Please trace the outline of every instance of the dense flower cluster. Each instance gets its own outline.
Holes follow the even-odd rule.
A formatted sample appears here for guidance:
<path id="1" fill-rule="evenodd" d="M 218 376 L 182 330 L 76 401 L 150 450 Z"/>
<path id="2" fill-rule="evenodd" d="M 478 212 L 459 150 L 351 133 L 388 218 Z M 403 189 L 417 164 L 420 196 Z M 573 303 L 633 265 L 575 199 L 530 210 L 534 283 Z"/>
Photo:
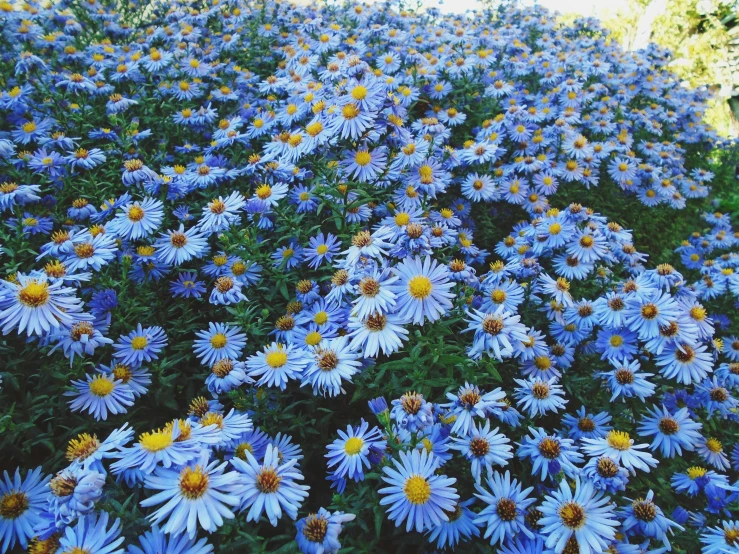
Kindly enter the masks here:
<path id="1" fill-rule="evenodd" d="M 683 88 L 665 68 L 669 55 L 655 47 L 625 54 L 591 20 L 564 27 L 539 7 L 523 11 L 510 6 L 477 19 L 408 12 L 390 5 L 294 6 L 279 2 L 179 2 L 118 13 L 97 0 L 15 6 L 0 1 L 4 53 L 0 98 L 0 263 L 0 329 L 11 344 L 47 355 L 54 376 L 69 375 L 63 414 L 81 422 L 65 449 L 68 463 L 5 474 L 0 484 L 0 551 L 206 554 L 230 544 L 249 552 L 274 548 L 271 529 L 295 521 L 293 547 L 306 554 L 338 553 L 342 540 L 377 553 L 405 543 L 443 549 L 492 546 L 507 554 L 691 551 L 739 553 L 739 523 L 732 520 L 739 493 L 739 443 L 729 425 L 739 421 L 739 337 L 716 335 L 731 327 L 729 312 L 739 294 L 739 237 L 724 214 L 705 215 L 711 231 L 696 234 L 676 250 L 684 268 L 653 260 L 634 246 L 641 240 L 590 201 L 592 189 L 654 209 L 681 209 L 708 196 L 713 176 L 706 155 L 717 138 L 701 121 L 706 92 Z M 150 397 L 189 396 L 156 421 L 138 416 Z M 126 497 L 146 519 L 113 512 Z M 376 538 L 370 547 L 364 538 L 374 509 Z M 290 425 L 279 423 L 291 409 L 303 410 Z M 561 201 L 567 191 L 583 201 Z"/>

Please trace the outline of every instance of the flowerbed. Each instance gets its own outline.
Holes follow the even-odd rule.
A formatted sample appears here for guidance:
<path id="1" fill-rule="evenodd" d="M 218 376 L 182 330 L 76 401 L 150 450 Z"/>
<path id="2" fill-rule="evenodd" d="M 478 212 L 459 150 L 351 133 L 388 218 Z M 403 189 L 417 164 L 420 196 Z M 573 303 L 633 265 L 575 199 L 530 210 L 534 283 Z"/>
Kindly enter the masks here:
<path id="1" fill-rule="evenodd" d="M 381 5 L 307 6 L 237 1 L 113 7 L 91 0 L 83 3 L 0 5 L 2 32 L 0 162 L 0 317 L 2 466 L 9 469 L 0 482 L 0 543 L 2 552 L 122 553 L 491 551 L 529 553 L 739 552 L 739 522 L 735 522 L 739 351 L 732 315 L 738 290 L 736 238 L 729 216 L 711 209 L 712 196 L 734 183 L 716 135 L 700 121 L 707 92 L 686 89 L 664 68 L 670 57 L 656 47 L 624 54 L 592 20 L 562 26 L 546 11 L 505 6 L 472 20 Z"/>

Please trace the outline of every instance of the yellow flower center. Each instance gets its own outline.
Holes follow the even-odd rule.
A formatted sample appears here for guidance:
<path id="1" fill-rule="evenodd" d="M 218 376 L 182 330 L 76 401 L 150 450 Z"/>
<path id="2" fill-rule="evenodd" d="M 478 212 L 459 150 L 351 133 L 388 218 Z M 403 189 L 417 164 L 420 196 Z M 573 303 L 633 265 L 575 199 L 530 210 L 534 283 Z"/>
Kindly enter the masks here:
<path id="1" fill-rule="evenodd" d="M 222 333 L 216 333 L 210 340 L 211 346 L 216 349 L 220 349 L 226 346 L 227 342 L 227 337 Z"/>
<path id="2" fill-rule="evenodd" d="M 351 437 L 346 441 L 344 449 L 346 454 L 351 455 L 355 455 L 360 453 L 363 447 L 364 442 L 361 438 L 357 437 Z"/>
<path id="3" fill-rule="evenodd" d="M 202 497 L 206 492 L 208 488 L 209 477 L 202 469 L 199 465 L 194 468 L 186 467 L 181 471 L 179 481 L 180 491 L 185 498 L 192 500 Z"/>
<path id="4" fill-rule="evenodd" d="M 431 487 L 427 480 L 423 477 L 419 475 L 413 475 L 405 481 L 403 490 L 406 497 L 410 503 L 416 505 L 425 504 L 431 498 Z"/>
<path id="5" fill-rule="evenodd" d="M 316 331 L 314 331 L 307 334 L 305 338 L 305 343 L 310 346 L 314 346 L 320 343 L 322 339 L 322 335 Z"/>
<path id="6" fill-rule="evenodd" d="M 131 342 L 131 346 L 133 350 L 141 350 L 145 348 L 148 344 L 148 339 L 144 336 L 135 336 Z"/>
<path id="7" fill-rule="evenodd" d="M 610 337 L 609 342 L 612 347 L 620 347 L 623 343 L 624 341 L 622 336 L 620 335 L 614 335 Z"/>
<path id="8" fill-rule="evenodd" d="M 328 322 L 328 314 L 324 311 L 320 311 L 315 314 L 314 318 L 314 322 L 319 325 L 322 325 Z"/>
<path id="9" fill-rule="evenodd" d="M 627 450 L 631 448 L 631 440 L 629 434 L 625 432 L 613 430 L 609 432 L 607 438 L 607 442 L 609 446 L 617 450 L 622 451 Z"/>
<path id="10" fill-rule="evenodd" d="M 267 199 L 271 196 L 272 192 L 271 186 L 267 184 L 263 184 L 256 189 L 256 193 L 257 197 L 263 200 Z"/>
<path id="11" fill-rule="evenodd" d="M 144 433 L 139 436 L 139 443 L 142 448 L 150 452 L 159 452 L 169 447 L 173 443 L 172 434 L 166 430 L 159 430 L 157 431 Z"/>
<path id="12" fill-rule="evenodd" d="M 22 492 L 10 492 L 0 497 L 0 517 L 7 520 L 13 520 L 18 518 L 26 512 L 30 504 L 29 500 L 26 494 Z"/>
<path id="13" fill-rule="evenodd" d="M 113 382 L 102 375 L 98 375 L 90 382 L 89 387 L 91 393 L 96 396 L 100 397 L 104 397 L 110 394 L 114 390 L 115 386 Z"/>
<path id="14" fill-rule="evenodd" d="M 48 301 L 50 296 L 47 283 L 40 283 L 34 280 L 33 280 L 20 290 L 18 297 L 20 302 L 25 306 L 35 308 L 45 305 Z"/>
<path id="15" fill-rule="evenodd" d="M 358 151 L 355 155 L 355 163 L 358 165 L 363 167 L 368 165 L 371 161 L 371 156 L 368 151 Z"/>
<path id="16" fill-rule="evenodd" d="M 687 469 L 687 474 L 692 481 L 700 477 L 702 477 L 707 473 L 706 469 L 698 466 L 694 466 Z"/>
<path id="17" fill-rule="evenodd" d="M 288 357 L 287 353 L 281 348 L 278 348 L 277 350 L 270 352 L 265 355 L 265 360 L 268 365 L 273 368 L 279 368 L 283 366 L 287 363 Z"/>
<path id="18" fill-rule="evenodd" d="M 360 101 L 366 98 L 368 93 L 367 88 L 361 85 L 358 85 L 352 90 L 351 95 L 354 100 Z"/>
<path id="19" fill-rule="evenodd" d="M 416 299 L 421 300 L 427 297 L 431 294 L 433 286 L 429 278 L 423 275 L 418 275 L 411 278 L 408 283 L 408 290 L 411 296 Z"/>

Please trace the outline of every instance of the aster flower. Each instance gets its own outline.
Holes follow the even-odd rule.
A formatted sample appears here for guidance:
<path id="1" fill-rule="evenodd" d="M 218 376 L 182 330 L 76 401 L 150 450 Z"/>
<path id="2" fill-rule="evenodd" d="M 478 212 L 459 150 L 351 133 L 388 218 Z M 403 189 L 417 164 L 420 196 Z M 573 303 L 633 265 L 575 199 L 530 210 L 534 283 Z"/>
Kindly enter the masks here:
<path id="1" fill-rule="evenodd" d="M 194 351 L 196 355 L 200 360 L 202 364 L 209 366 L 218 361 L 225 358 L 234 359 L 238 359 L 246 343 L 246 335 L 240 332 L 235 328 L 223 323 L 216 323 L 210 322 L 208 330 L 196 332 L 198 339 L 194 341 Z"/>
<path id="2" fill-rule="evenodd" d="M 383 468 L 383 479 L 389 486 L 378 490 L 381 496 L 380 505 L 388 507 L 388 518 L 399 526 L 406 521 L 406 532 L 415 529 L 418 533 L 438 525 L 443 521 L 449 521 L 449 513 L 453 513 L 459 496 L 452 486 L 457 479 L 435 474 L 436 464 L 433 456 L 424 451 L 413 450 L 409 455 L 401 450 L 399 460 L 393 459 L 394 468 L 388 466 Z"/>
<path id="3" fill-rule="evenodd" d="M 303 373 L 311 362 L 308 353 L 292 344 L 284 345 L 276 342 L 264 347 L 264 352 L 259 352 L 249 357 L 246 362 L 248 377 L 253 378 L 260 378 L 256 381 L 257 386 L 276 386 L 283 390 L 287 387 L 288 380 L 301 378 Z"/>
<path id="4" fill-rule="evenodd" d="M 651 445 L 652 450 L 659 450 L 664 457 L 670 458 L 676 455 L 681 456 L 683 449 L 690 451 L 694 450 L 696 442 L 701 436 L 699 432 L 703 425 L 690 419 L 688 408 L 683 408 L 672 414 L 663 405 L 661 411 L 659 408 L 647 409 L 650 416 L 642 419 L 638 431 L 641 436 L 655 436 Z"/>
<path id="5" fill-rule="evenodd" d="M 127 408 L 133 405 L 135 397 L 132 388 L 120 380 L 116 380 L 113 375 L 98 374 L 94 375 L 88 374 L 85 381 L 79 380 L 72 380 L 72 385 L 77 390 L 65 392 L 65 396 L 75 397 L 69 402 L 71 411 L 85 411 L 97 420 L 106 420 L 109 413 L 114 415 L 127 412 Z"/>
<path id="6" fill-rule="evenodd" d="M 572 549 L 577 546 L 582 554 L 598 554 L 606 549 L 610 541 L 614 539 L 619 522 L 611 517 L 613 512 L 609 497 L 604 496 L 602 492 L 595 491 L 590 483 L 575 478 L 575 491 L 573 492 L 566 480 L 562 480 L 558 489 L 548 496 L 539 509 L 542 515 L 538 522 L 541 527 L 541 532 L 546 538 L 546 547 L 554 549 L 555 553 L 560 554 L 568 548 Z"/>
<path id="7" fill-rule="evenodd" d="M 113 220 L 106 225 L 106 229 L 110 232 L 124 239 L 135 240 L 147 237 L 160 227 L 163 217 L 163 202 L 152 198 L 146 198 L 141 202 L 136 201 L 125 204 Z"/>
<path id="8" fill-rule="evenodd" d="M 162 532 L 172 535 L 177 535 L 186 532 L 190 539 L 194 539 L 199 527 L 208 532 L 213 532 L 223 525 L 225 520 L 235 518 L 232 508 L 239 506 L 241 494 L 246 490 L 235 472 L 226 470 L 228 462 L 209 461 L 205 458 L 196 462 L 191 462 L 179 469 L 159 469 L 152 475 L 146 476 L 145 487 L 159 492 L 140 502 L 142 507 L 151 507 L 164 504 L 147 517 L 155 524 L 163 523 Z"/>
<path id="9" fill-rule="evenodd" d="M 162 328 L 157 326 L 144 328 L 139 323 L 134 331 L 126 335 L 121 335 L 118 341 L 113 346 L 115 350 L 113 356 L 122 363 L 130 366 L 136 368 L 140 366 L 145 362 L 149 362 L 158 359 L 158 355 L 167 344 L 166 334 Z"/>
<path id="10" fill-rule="evenodd" d="M 123 543 L 124 538 L 119 536 L 121 531 L 120 520 L 116 519 L 108 529 L 109 516 L 105 511 L 99 514 L 92 514 L 79 519 L 75 527 L 67 527 L 59 542 L 59 551 L 66 552 L 88 551 L 98 554 L 123 554 L 124 550 L 118 547 Z"/>
<path id="11" fill-rule="evenodd" d="M 450 392 L 445 395 L 452 402 L 440 406 L 449 410 L 449 415 L 455 418 L 450 432 L 465 436 L 469 434 L 474 425 L 474 417 L 486 418 L 493 409 L 504 407 L 505 394 L 500 387 L 487 393 L 483 392 L 476 386 L 465 383 L 456 394 Z"/>
<path id="12" fill-rule="evenodd" d="M 622 465 L 634 475 L 637 469 L 647 472 L 658 465 L 658 461 L 648 452 L 643 451 L 650 446 L 646 444 L 635 445 L 628 433 L 616 430 L 611 430 L 606 437 L 594 439 L 583 439 L 583 449 L 589 456 L 607 456 Z"/>
<path id="13" fill-rule="evenodd" d="M 263 462 L 259 463 L 250 452 L 245 451 L 246 461 L 239 458 L 232 458 L 230 462 L 241 475 L 239 482 L 244 487 L 241 497 L 240 510 L 250 509 L 247 514 L 246 521 L 258 521 L 265 511 L 271 525 L 276 526 L 284 511 L 291 519 L 296 520 L 297 512 L 302 502 L 308 495 L 309 486 L 300 485 L 297 481 L 304 480 L 302 475 L 294 466 L 298 463 L 296 459 L 281 461 L 276 446 L 269 445 L 266 450 Z"/>
<path id="14" fill-rule="evenodd" d="M 424 429 L 433 423 L 433 404 L 427 402 L 421 394 L 409 391 L 400 398 L 392 401 L 392 408 L 390 414 L 391 419 L 396 421 L 401 428 L 411 432 L 416 432 Z"/>
<path id="15" fill-rule="evenodd" d="M 168 233 L 162 233 L 155 243 L 157 258 L 163 263 L 170 265 L 179 265 L 194 258 L 198 258 L 202 257 L 207 253 L 208 247 L 206 237 L 199 233 L 197 228 L 192 228 L 186 231 L 184 229 L 184 225 L 181 223 L 179 229 L 175 231 L 170 230 Z"/>
<path id="16" fill-rule="evenodd" d="M 82 307 L 81 300 L 74 295 L 74 289 L 64 286 L 63 279 L 51 283 L 44 272 L 33 272 L 27 275 L 18 273 L 14 282 L 0 280 L 0 322 L 4 335 L 16 328 L 18 333 L 26 332 L 27 336 L 40 335 L 63 325 L 72 325 L 74 313 L 80 312 Z"/>
<path id="17" fill-rule="evenodd" d="M 485 506 L 474 520 L 475 524 L 484 525 L 486 529 L 484 538 L 489 539 L 491 545 L 503 545 L 509 539 L 521 534 L 530 538 L 535 537 L 525 524 L 526 509 L 537 500 L 528 496 L 533 490 L 533 486 L 522 490 L 522 485 L 515 478 L 512 482 L 510 472 L 506 471 L 504 476 L 497 472 L 489 476 L 486 481 L 487 489 L 479 482 L 475 484 L 476 491 L 475 496 L 481 500 Z"/>
<path id="18" fill-rule="evenodd" d="M 427 257 L 422 261 L 417 255 L 414 259 L 409 258 L 392 268 L 399 279 L 391 289 L 397 296 L 397 310 L 400 316 L 413 323 L 423 325 L 424 321 L 433 322 L 440 318 L 448 310 L 452 307 L 451 299 L 455 296 L 449 291 L 455 284 L 450 280 L 448 268 Z"/>
<path id="19" fill-rule="evenodd" d="M 344 524 L 354 520 L 356 516 L 352 514 L 346 514 L 340 511 L 332 513 L 321 507 L 317 513 L 312 513 L 296 522 L 296 541 L 301 554 L 337 554 L 341 548 L 338 538 Z"/>
<path id="20" fill-rule="evenodd" d="M 351 479 L 361 482 L 364 478 L 364 468 L 370 469 L 371 465 L 369 459 L 370 449 L 374 448 L 384 452 L 387 445 L 380 430 L 376 427 L 369 429 L 369 424 L 363 420 L 357 429 L 348 424 L 346 433 L 339 429 L 337 432 L 340 438 L 334 440 L 328 447 L 328 452 L 325 456 L 328 460 L 327 465 L 334 477 Z"/>
<path id="21" fill-rule="evenodd" d="M 529 427 L 530 436 L 524 436 L 517 453 L 518 457 L 522 459 L 530 459 L 532 463 L 532 475 L 539 475 L 542 481 L 546 480 L 547 476 L 555 476 L 562 470 L 567 476 L 573 476 L 577 470 L 575 464 L 582 462 L 583 457 L 574 446 L 573 440 L 553 435 L 548 435 L 543 428 L 535 428 Z"/>
<path id="22" fill-rule="evenodd" d="M 361 365 L 358 354 L 350 349 L 347 336 L 322 340 L 314 349 L 313 359 L 302 374 L 302 386 L 308 384 L 312 386 L 314 394 L 322 394 L 332 396 L 337 396 L 343 392 L 342 381 L 351 382 L 352 376 L 358 372 Z"/>
<path id="23" fill-rule="evenodd" d="M 42 522 L 40 514 L 47 504 L 47 488 L 50 477 L 42 475 L 42 468 L 38 466 L 35 470 L 27 472 L 25 478 L 21 477 L 20 469 L 16 469 L 14 476 L 10 476 L 7 470 L 3 472 L 3 478 L 0 482 L 0 538 L 2 538 L 2 552 L 8 552 L 18 544 L 25 549 L 28 545 L 28 540 L 35 536 L 34 527 Z"/>
<path id="24" fill-rule="evenodd" d="M 622 518 L 622 530 L 626 535 L 635 534 L 661 541 L 666 549 L 671 549 L 667 534 L 672 532 L 672 527 L 684 532 L 684 528 L 666 517 L 659 506 L 654 503 L 654 494 L 651 489 L 646 496 L 632 501 L 630 505 L 621 509 L 619 514 Z"/>
<path id="25" fill-rule="evenodd" d="M 159 554 L 165 552 L 173 554 L 211 554 L 213 551 L 213 546 L 207 543 L 205 538 L 198 540 L 183 534 L 178 536 L 168 536 L 156 525 L 139 537 L 139 546 L 133 545 L 129 545 L 125 554 Z"/>
<path id="26" fill-rule="evenodd" d="M 489 480 L 493 473 L 492 465 L 495 464 L 503 466 L 507 465 L 509 460 L 514 457 L 510 441 L 505 435 L 498 433 L 500 428 L 490 429 L 490 423 L 488 419 L 484 425 L 479 427 L 473 423 L 469 433 L 462 437 L 453 437 L 451 448 L 459 451 L 471 464 L 472 476 L 478 484 L 481 480 L 482 468 L 486 470 Z"/>

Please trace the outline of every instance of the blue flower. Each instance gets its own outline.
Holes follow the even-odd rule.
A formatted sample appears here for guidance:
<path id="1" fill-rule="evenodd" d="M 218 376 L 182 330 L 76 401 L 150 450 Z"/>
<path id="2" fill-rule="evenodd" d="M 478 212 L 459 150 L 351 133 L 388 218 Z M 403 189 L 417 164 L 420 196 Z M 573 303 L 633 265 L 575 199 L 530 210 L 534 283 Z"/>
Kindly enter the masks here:
<path id="1" fill-rule="evenodd" d="M 703 527 L 704 531 L 700 537 L 701 543 L 703 543 L 702 554 L 724 554 L 738 551 L 737 545 L 739 541 L 739 522 L 735 521 L 720 521 L 720 527 Z"/>
<path id="2" fill-rule="evenodd" d="M 411 432 L 421 431 L 433 423 L 433 405 L 427 402 L 421 394 L 408 391 L 400 399 L 392 400 L 391 419 L 396 421 L 401 428 Z"/>
<path id="3" fill-rule="evenodd" d="M 356 516 L 352 514 L 346 514 L 340 511 L 332 513 L 320 507 L 317 513 L 312 513 L 296 522 L 296 541 L 301 554 L 337 554 L 341 548 L 338 538 L 342 530 L 343 524 L 354 520 Z"/>
<path id="4" fill-rule="evenodd" d="M 281 461 L 277 447 L 269 445 L 265 453 L 264 461 L 260 464 L 249 451 L 245 451 L 246 461 L 239 458 L 232 458 L 230 462 L 241 475 L 240 482 L 244 487 L 241 497 L 240 509 L 245 510 L 249 508 L 246 521 L 258 521 L 265 511 L 271 525 L 276 526 L 284 511 L 291 519 L 296 520 L 298 510 L 303 501 L 308 495 L 309 486 L 299 485 L 296 481 L 303 480 L 303 476 L 295 467 L 297 459 Z"/>
<path id="5" fill-rule="evenodd" d="M 141 507 L 150 507 L 165 504 L 147 517 L 154 525 L 165 521 L 162 532 L 172 535 L 178 535 L 186 531 L 189 538 L 194 539 L 199 527 L 210 533 L 216 530 L 224 524 L 224 519 L 232 519 L 236 516 L 231 510 L 239 505 L 245 488 L 235 471 L 224 472 L 229 463 L 216 460 L 208 463 L 206 456 L 196 461 L 192 461 L 179 469 L 159 469 L 145 478 L 145 487 L 159 492 L 141 502 Z"/>
<path id="6" fill-rule="evenodd" d="M 415 528 L 416 532 L 432 529 L 443 521 L 449 521 L 449 514 L 453 513 L 459 496 L 452 486 L 457 479 L 435 474 L 437 466 L 433 456 L 424 451 L 413 450 L 411 453 L 399 452 L 400 460 L 392 459 L 394 468 L 384 466 L 382 479 L 390 486 L 378 490 L 381 496 L 380 505 L 388 507 L 388 518 L 399 526 L 406 521 L 406 532 Z"/>
<path id="7" fill-rule="evenodd" d="M 246 335 L 238 331 L 238 329 L 223 323 L 216 323 L 210 322 L 208 330 L 200 331 L 195 334 L 199 338 L 194 341 L 194 351 L 196 355 L 204 365 L 209 366 L 222 359 L 228 358 L 234 360 L 239 358 L 246 343 Z"/>
<path id="8" fill-rule="evenodd" d="M 75 397 L 69 402 L 71 411 L 85 411 L 91 415 L 97 420 L 106 420 L 109 414 L 119 414 L 127 412 L 127 408 L 133 405 L 135 397 L 132 388 L 113 375 L 99 374 L 93 375 L 87 373 L 85 381 L 74 379 L 71 383 L 75 390 L 63 393 L 66 396 Z"/>
<path id="9" fill-rule="evenodd" d="M 2 553 L 8 552 L 18 544 L 24 549 L 28 546 L 28 539 L 35 536 L 34 527 L 42 522 L 40 514 L 47 504 L 47 488 L 50 477 L 42 475 L 42 468 L 38 466 L 35 470 L 27 472 L 25 478 L 21 478 L 20 470 L 17 468 L 12 478 L 5 470 L 3 474 L 3 478 L 0 482 L 0 537 L 2 541 Z"/>
<path id="10" fill-rule="evenodd" d="M 454 417 L 454 422 L 450 432 L 465 436 L 469 434 L 474 424 L 474 417 L 485 418 L 496 408 L 503 408 L 504 404 L 505 394 L 500 387 L 486 393 L 482 392 L 477 386 L 466 383 L 458 391 L 456 395 L 450 392 L 445 395 L 451 402 L 446 404 L 442 404 L 441 407 L 449 409 L 448 417 Z"/>
<path id="11" fill-rule="evenodd" d="M 474 522 L 475 513 L 468 508 L 474 501 L 474 497 L 464 502 L 457 502 L 453 512 L 448 514 L 450 520 L 441 522 L 436 526 L 432 527 L 427 533 L 429 542 L 436 542 L 437 547 L 442 549 L 447 547 L 454 548 L 462 539 L 466 541 L 473 537 L 478 537 L 480 533 L 478 526 Z"/>
<path id="12" fill-rule="evenodd" d="M 691 466 L 683 473 L 675 473 L 672 478 L 671 483 L 676 492 L 684 493 L 690 496 L 694 496 L 705 489 L 706 485 L 713 483 L 722 487 L 726 488 L 730 487 L 727 476 L 712 471 L 699 466 Z"/>
<path id="13" fill-rule="evenodd" d="M 564 392 L 561 385 L 556 384 L 556 379 L 552 378 L 547 381 L 537 378 L 525 380 L 513 379 L 519 386 L 515 388 L 514 395 L 517 399 L 517 405 L 528 412 L 529 416 L 533 418 L 539 415 L 543 415 L 551 411 L 556 412 L 563 407 L 568 401 L 563 398 Z"/>
<path id="14" fill-rule="evenodd" d="M 530 459 L 532 463 L 532 475 L 539 474 L 542 482 L 549 476 L 555 476 L 561 471 L 570 476 L 574 476 L 577 470 L 574 464 L 582 462 L 583 458 L 574 445 L 573 440 L 548 434 L 543 428 L 535 428 L 529 427 L 530 436 L 524 436 L 517 453 L 520 459 Z"/>
<path id="15" fill-rule="evenodd" d="M 496 472 L 488 477 L 486 482 L 488 489 L 478 482 L 474 485 L 478 492 L 474 494 L 486 505 L 473 522 L 477 525 L 483 525 L 487 528 L 483 537 L 490 540 L 490 545 L 502 545 L 520 534 L 533 538 L 533 533 L 525 526 L 525 517 L 527 508 L 537 500 L 528 496 L 533 490 L 533 486 L 522 490 L 522 485 L 515 479 L 511 482 L 510 472 L 506 471 L 504 475 Z"/>
<path id="16" fill-rule="evenodd" d="M 321 232 L 316 237 L 311 237 L 309 246 L 303 250 L 305 260 L 309 262 L 309 267 L 316 269 L 325 262 L 330 264 L 333 258 L 339 251 L 342 242 L 329 232 L 326 236 Z"/>
<path id="17" fill-rule="evenodd" d="M 671 549 L 667 534 L 674 528 L 684 531 L 683 527 L 664 516 L 661 508 L 653 502 L 654 494 L 651 489 L 646 496 L 632 501 L 630 505 L 620 509 L 619 514 L 622 518 L 621 529 L 626 536 L 639 535 L 661 541 L 667 550 Z"/>
<path id="18" fill-rule="evenodd" d="M 59 542 L 59 552 L 94 552 L 98 554 L 123 554 L 124 550 L 118 547 L 123 543 L 124 538 L 120 536 L 120 520 L 116 519 L 112 526 L 108 530 L 109 515 L 105 512 L 95 515 L 90 515 L 80 518 L 74 527 L 68 527 Z"/>
<path id="19" fill-rule="evenodd" d="M 206 290 L 206 288 L 203 282 L 197 279 L 197 273 L 193 272 L 183 272 L 178 275 L 177 280 L 171 281 L 170 288 L 171 293 L 176 297 L 193 298 L 200 298 Z"/>
<path id="20" fill-rule="evenodd" d="M 611 420 L 611 415 L 606 412 L 601 412 L 595 415 L 587 413 L 585 406 L 581 406 L 579 410 L 574 414 L 565 414 L 562 419 L 562 424 L 569 427 L 567 435 L 574 440 L 578 440 L 582 438 L 597 438 L 605 436 L 612 428 L 610 424 Z"/>
<path id="21" fill-rule="evenodd" d="M 258 352 L 247 359 L 246 363 L 248 376 L 252 378 L 259 378 L 256 386 L 275 386 L 284 391 L 290 379 L 300 379 L 311 361 L 306 351 L 291 344 L 285 345 L 276 342 L 264 347 L 264 352 Z"/>
<path id="22" fill-rule="evenodd" d="M 343 392 L 342 384 L 344 381 L 351 382 L 352 376 L 358 372 L 361 365 L 358 354 L 352 351 L 347 343 L 349 338 L 345 336 L 321 341 L 314 349 L 313 358 L 302 374 L 302 385 L 312 385 L 314 395 L 320 395 L 337 396 Z"/>
<path id="23" fill-rule="evenodd" d="M 348 424 L 346 433 L 339 429 L 338 433 L 340 438 L 334 440 L 332 444 L 328 445 L 328 452 L 325 456 L 328 460 L 327 464 L 334 477 L 351 479 L 361 482 L 364 478 L 364 468 L 370 469 L 369 453 L 372 446 L 384 452 L 387 445 L 386 441 L 382 438 L 382 432 L 376 427 L 369 429 L 369 424 L 363 420 L 357 429 Z"/>
<path id="24" fill-rule="evenodd" d="M 172 536 L 167 536 L 158 526 L 154 525 L 151 529 L 139 537 L 139 541 L 140 547 L 132 545 L 128 546 L 126 554 L 160 554 L 164 553 L 173 554 L 211 554 L 213 551 L 213 546 L 207 543 L 205 538 L 198 540 L 191 538 L 186 535 Z"/>
<path id="25" fill-rule="evenodd" d="M 48 497 L 49 501 L 48 510 L 54 517 L 57 529 L 62 529 L 80 517 L 92 512 L 95 507 L 95 503 L 102 497 L 105 480 L 105 475 L 94 470 L 87 469 L 73 465 L 60 472 L 50 481 L 49 486 L 51 493 Z"/>
<path id="26" fill-rule="evenodd" d="M 114 345 L 115 352 L 113 356 L 122 363 L 130 366 L 136 368 L 140 366 L 145 362 L 149 362 L 158 359 L 158 355 L 167 344 L 166 334 L 162 328 L 157 326 L 144 328 L 139 322 L 135 330 L 126 335 L 121 335 L 118 341 Z"/>
<path id="27" fill-rule="evenodd" d="M 602 490 L 606 492 L 614 494 L 620 491 L 624 491 L 628 482 L 628 471 L 608 456 L 592 457 L 582 470 L 582 476 L 593 484 L 593 487 L 597 490 Z"/>
<path id="28" fill-rule="evenodd" d="M 159 261 L 165 264 L 178 266 L 194 258 L 200 258 L 207 254 L 209 249 L 206 237 L 199 232 L 195 227 L 185 231 L 183 223 L 180 226 L 178 230 L 171 230 L 166 233 L 161 233 L 154 245 L 156 250 L 156 254 Z"/>
<path id="29" fill-rule="evenodd" d="M 657 467 L 658 461 L 648 452 L 642 451 L 650 446 L 646 444 L 635 445 L 629 434 L 623 431 L 611 430 L 606 437 L 582 440 L 584 452 L 591 456 L 608 456 L 617 463 L 622 465 L 634 475 L 638 469 L 649 473 L 651 467 Z"/>
<path id="30" fill-rule="evenodd" d="M 408 322 L 423 325 L 424 321 L 433 322 L 437 320 L 447 312 L 452 306 L 451 300 L 455 295 L 449 291 L 455 284 L 449 279 L 449 269 L 427 255 L 423 261 L 417 256 L 413 258 L 409 258 L 392 268 L 400 280 L 392 285 L 392 291 L 397 295 L 397 313 Z"/>
<path id="31" fill-rule="evenodd" d="M 454 436 L 451 448 L 459 451 L 467 460 L 471 461 L 471 471 L 476 483 L 480 483 L 482 468 L 486 470 L 489 480 L 493 472 L 492 465 L 495 464 L 503 466 L 507 465 L 509 460 L 514 457 L 510 441 L 505 435 L 498 433 L 500 428 L 490 429 L 490 421 L 486 419 L 484 427 L 473 424 L 468 434 L 460 438 Z"/>
<path id="32" fill-rule="evenodd" d="M 652 450 L 659 449 L 663 457 L 671 458 L 676 455 L 682 456 L 682 450 L 693 451 L 698 440 L 701 436 L 699 432 L 703 425 L 695 422 L 690 418 L 688 408 L 683 408 L 672 414 L 663 406 L 661 410 L 656 407 L 647 410 L 651 417 L 644 417 L 640 423 L 638 431 L 641 436 L 655 436 L 651 445 Z"/>
<path id="33" fill-rule="evenodd" d="M 74 295 L 74 288 L 64 287 L 64 280 L 50 281 L 44 272 L 33 272 L 27 275 L 18 272 L 15 282 L 0 280 L 0 323 L 4 335 L 16 328 L 19 334 L 26 331 L 27 336 L 44 334 L 63 325 L 71 325 L 74 321 L 74 315 L 80 312 L 82 308 L 81 300 Z"/>
<path id="34" fill-rule="evenodd" d="M 553 491 L 551 495 L 547 496 L 539 509 L 543 516 L 537 521 L 541 528 L 541 532 L 546 538 L 546 546 L 562 553 L 566 548 L 573 549 L 578 546 L 580 554 L 598 554 L 607 549 L 610 541 L 614 539 L 616 533 L 615 528 L 619 526 L 618 520 L 612 518 L 613 512 L 609 497 L 605 497 L 602 492 L 595 491 L 590 483 L 575 478 L 575 489 L 574 494 L 567 481 L 562 479 L 558 490 Z"/>
<path id="35" fill-rule="evenodd" d="M 152 198 L 146 198 L 141 202 L 135 201 L 126 203 L 111 222 L 108 223 L 106 228 L 111 232 L 123 239 L 136 240 L 147 237 L 159 228 L 163 219 L 163 202 Z"/>

